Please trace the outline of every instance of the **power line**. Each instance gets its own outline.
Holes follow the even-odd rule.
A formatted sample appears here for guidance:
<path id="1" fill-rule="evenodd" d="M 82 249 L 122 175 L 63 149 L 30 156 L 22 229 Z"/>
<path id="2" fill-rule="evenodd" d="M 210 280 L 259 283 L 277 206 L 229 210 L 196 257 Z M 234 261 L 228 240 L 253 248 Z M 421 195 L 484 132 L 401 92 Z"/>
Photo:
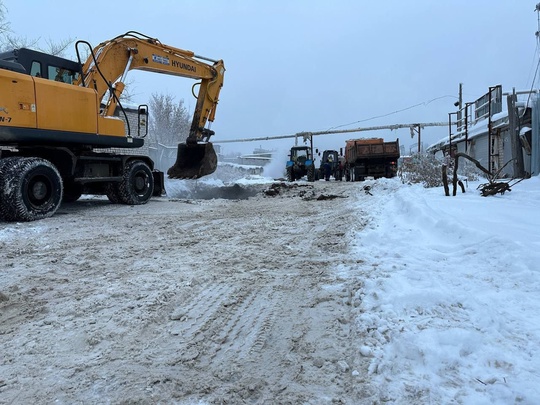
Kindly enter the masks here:
<path id="1" fill-rule="evenodd" d="M 378 118 L 382 118 L 394 114 L 414 108 L 423 105 L 427 105 L 434 101 L 447 97 L 458 98 L 458 97 L 450 95 L 445 95 L 410 106 L 403 109 L 394 111 L 389 113 L 357 121 L 347 124 L 332 127 L 325 131 L 302 132 L 294 134 L 289 134 L 273 136 L 227 140 L 221 140 L 213 141 L 214 144 L 258 141 L 264 141 L 296 138 L 304 136 L 311 136 L 348 133 L 368 131 L 384 130 L 387 129 L 394 130 L 402 128 L 444 126 L 448 126 L 448 122 L 417 123 L 409 124 L 397 124 L 377 126 L 340 130 L 336 129 L 342 127 L 364 122 Z"/>
<path id="2" fill-rule="evenodd" d="M 451 95 L 445 95 L 436 98 L 430 99 L 432 100 L 422 102 L 405 108 L 388 113 L 381 115 L 372 117 L 346 124 L 335 126 L 328 129 L 330 130 L 360 123 L 369 121 L 374 119 L 383 118 L 395 114 L 415 108 L 421 106 L 425 106 L 437 100 L 450 97 L 453 98 L 459 98 Z"/>

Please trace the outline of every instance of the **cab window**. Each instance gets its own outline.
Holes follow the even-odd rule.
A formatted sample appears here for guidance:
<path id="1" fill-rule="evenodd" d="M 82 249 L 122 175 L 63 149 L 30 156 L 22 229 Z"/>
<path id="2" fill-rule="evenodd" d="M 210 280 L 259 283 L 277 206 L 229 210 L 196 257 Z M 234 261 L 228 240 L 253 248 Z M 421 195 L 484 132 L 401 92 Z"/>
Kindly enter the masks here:
<path id="1" fill-rule="evenodd" d="M 48 79 L 71 84 L 76 78 L 78 74 L 71 70 L 59 67 L 48 65 Z"/>
<path id="2" fill-rule="evenodd" d="M 31 67 L 30 75 L 33 76 L 38 77 L 42 77 L 41 64 L 41 63 L 37 61 L 33 61 Z"/>

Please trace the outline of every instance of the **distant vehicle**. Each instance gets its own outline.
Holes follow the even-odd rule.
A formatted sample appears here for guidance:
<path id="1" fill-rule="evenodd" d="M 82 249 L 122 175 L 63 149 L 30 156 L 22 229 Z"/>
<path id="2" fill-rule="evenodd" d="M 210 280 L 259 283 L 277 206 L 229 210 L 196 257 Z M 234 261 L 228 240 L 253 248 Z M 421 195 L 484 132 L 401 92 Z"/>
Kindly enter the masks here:
<path id="1" fill-rule="evenodd" d="M 399 139 L 390 142 L 386 142 L 381 138 L 372 138 L 370 139 L 355 139 L 346 141 L 345 154 L 345 176 L 347 181 L 363 181 L 367 177 L 379 178 L 383 177 L 390 178 L 395 176 L 397 172 L 397 164 L 400 156 Z"/>
<path id="2" fill-rule="evenodd" d="M 325 150 L 322 154 L 321 162 L 318 171 L 318 178 L 321 179 L 325 178 L 325 171 L 324 167 L 327 162 L 330 166 L 330 175 L 336 180 L 341 181 L 343 177 L 344 159 L 341 155 L 342 153 L 335 150 Z"/>
<path id="3" fill-rule="evenodd" d="M 312 148 L 308 146 L 296 146 L 291 148 L 289 158 L 286 164 L 287 180 L 290 181 L 300 180 L 303 176 L 307 176 L 307 180 L 311 182 L 316 180 L 315 162 L 313 157 Z"/>

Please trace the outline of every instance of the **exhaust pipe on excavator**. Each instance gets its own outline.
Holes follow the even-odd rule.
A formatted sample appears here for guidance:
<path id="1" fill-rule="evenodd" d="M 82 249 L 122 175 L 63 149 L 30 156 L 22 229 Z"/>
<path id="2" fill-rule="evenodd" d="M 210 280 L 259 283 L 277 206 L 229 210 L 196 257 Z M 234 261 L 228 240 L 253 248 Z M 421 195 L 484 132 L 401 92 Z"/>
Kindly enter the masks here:
<path id="1" fill-rule="evenodd" d="M 176 179 L 196 179 L 214 173 L 217 167 L 217 156 L 211 142 L 197 143 L 186 142 L 178 144 L 177 158 L 175 163 L 167 172 L 169 178 Z"/>

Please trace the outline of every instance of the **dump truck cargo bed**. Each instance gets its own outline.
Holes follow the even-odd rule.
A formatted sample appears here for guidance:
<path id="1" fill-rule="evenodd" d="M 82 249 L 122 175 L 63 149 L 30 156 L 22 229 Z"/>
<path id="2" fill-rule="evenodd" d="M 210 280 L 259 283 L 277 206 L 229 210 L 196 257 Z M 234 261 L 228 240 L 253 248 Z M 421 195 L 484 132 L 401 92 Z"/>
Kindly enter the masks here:
<path id="1" fill-rule="evenodd" d="M 346 142 L 345 156 L 346 166 L 346 176 L 347 180 L 363 180 L 367 177 L 372 177 L 376 178 L 385 177 L 395 177 L 397 170 L 397 161 L 400 156 L 399 138 L 395 141 L 385 142 L 383 138 L 372 138 L 368 139 L 353 139 Z"/>

